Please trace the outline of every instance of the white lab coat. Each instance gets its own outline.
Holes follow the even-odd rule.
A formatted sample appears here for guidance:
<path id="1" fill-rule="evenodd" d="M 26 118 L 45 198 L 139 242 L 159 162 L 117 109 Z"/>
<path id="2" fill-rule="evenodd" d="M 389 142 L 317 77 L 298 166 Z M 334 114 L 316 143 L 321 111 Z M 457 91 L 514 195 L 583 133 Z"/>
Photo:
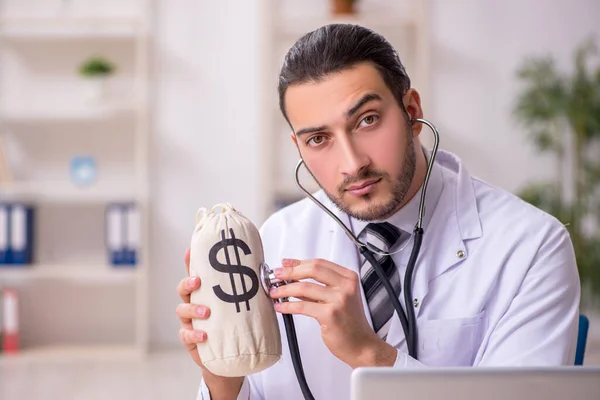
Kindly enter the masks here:
<path id="1" fill-rule="evenodd" d="M 418 361 L 407 355 L 403 331 L 397 315 L 393 318 L 386 341 L 398 349 L 395 368 L 408 368 L 434 366 L 510 366 L 571 365 L 574 361 L 577 336 L 580 293 L 580 284 L 570 237 L 564 226 L 554 218 L 514 196 L 471 176 L 456 156 L 440 150 L 435 160 L 443 172 L 444 189 L 426 232 L 414 276 L 413 295 L 418 301 L 416 311 L 419 349 Z M 272 268 L 280 265 L 282 258 L 312 259 L 322 258 L 358 272 L 359 264 L 356 248 L 339 226 L 307 198 L 276 213 L 261 228 L 266 261 Z M 294 316 L 304 370 L 310 389 L 317 400 L 349 399 L 351 368 L 331 354 L 322 341 L 318 322 L 308 317 Z M 278 314 L 282 334 L 283 350 L 282 360 L 270 368 L 245 379 L 239 399 L 303 399 L 291 361 L 282 320 Z M 317 196 L 348 225 L 348 216 L 337 210 L 322 192 Z M 209 399 L 207 388 L 202 384 L 197 398 Z M 367 305 L 363 297 L 364 312 L 369 316 Z"/>

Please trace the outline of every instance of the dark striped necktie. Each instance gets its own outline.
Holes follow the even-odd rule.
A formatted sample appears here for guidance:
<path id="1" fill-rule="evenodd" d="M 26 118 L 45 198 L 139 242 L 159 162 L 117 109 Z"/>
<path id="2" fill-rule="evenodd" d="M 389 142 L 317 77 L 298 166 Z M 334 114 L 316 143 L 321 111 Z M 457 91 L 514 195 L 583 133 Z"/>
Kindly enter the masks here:
<path id="1" fill-rule="evenodd" d="M 386 339 L 394 309 L 392 302 L 389 299 L 388 294 L 377 274 L 370 263 L 363 258 L 363 261 L 360 272 L 362 285 L 371 315 L 374 329 L 378 336 L 384 340 Z M 367 242 L 381 251 L 386 252 L 393 247 L 401 236 L 401 231 L 393 225 L 384 221 L 383 223 L 369 223 L 365 229 Z M 386 255 L 384 256 L 374 253 L 375 257 L 391 284 L 398 297 L 400 295 L 401 287 L 400 276 L 394 263 L 391 256 Z"/>

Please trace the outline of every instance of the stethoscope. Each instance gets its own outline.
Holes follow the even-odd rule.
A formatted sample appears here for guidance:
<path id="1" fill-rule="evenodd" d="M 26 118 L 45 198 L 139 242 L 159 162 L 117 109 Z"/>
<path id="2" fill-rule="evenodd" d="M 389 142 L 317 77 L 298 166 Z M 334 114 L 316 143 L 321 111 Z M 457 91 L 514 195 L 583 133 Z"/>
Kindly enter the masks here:
<path id="1" fill-rule="evenodd" d="M 295 169 L 295 181 L 297 185 L 312 201 L 337 222 L 347 235 L 358 248 L 360 252 L 372 266 L 385 288 L 399 318 L 405 335 L 408 351 L 410 356 L 417 359 L 417 340 L 418 336 L 415 312 L 412 306 L 412 281 L 415 265 L 420 252 L 424 231 L 422 227 L 426 192 L 439 144 L 439 134 L 434 125 L 425 119 L 415 118 L 410 121 L 424 123 L 432 130 L 434 137 L 434 144 L 428 162 L 427 172 L 422 188 L 419 206 L 418 218 L 414 230 L 414 240 L 404 279 L 404 298 L 408 313 L 405 313 L 396 293 L 381 267 L 375 258 L 375 254 L 382 255 L 392 255 L 404 249 L 404 247 L 394 252 L 384 252 L 369 244 L 361 242 L 339 218 L 302 186 L 299 177 L 300 167 L 305 164 L 301 158 Z M 293 319 L 291 314 L 282 314 L 283 318 L 290 352 L 295 372 L 305 399 L 315 400 L 307 384 L 304 373 Z M 260 268 L 261 282 L 264 289 L 268 295 L 271 288 L 282 286 L 291 282 L 278 280 L 267 264 L 263 263 Z M 274 300 L 280 302 L 288 301 L 287 297 Z"/>

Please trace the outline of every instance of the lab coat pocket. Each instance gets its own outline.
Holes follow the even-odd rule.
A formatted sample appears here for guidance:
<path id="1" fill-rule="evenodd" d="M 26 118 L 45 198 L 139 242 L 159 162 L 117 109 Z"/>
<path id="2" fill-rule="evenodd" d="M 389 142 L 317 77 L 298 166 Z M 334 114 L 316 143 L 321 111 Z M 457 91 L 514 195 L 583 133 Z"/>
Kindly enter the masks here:
<path id="1" fill-rule="evenodd" d="M 487 324 L 486 312 L 484 311 L 473 317 L 454 319 L 443 319 L 419 321 L 419 352 L 418 357 L 419 361 L 428 366 L 471 366 L 474 358 L 481 343 Z"/>

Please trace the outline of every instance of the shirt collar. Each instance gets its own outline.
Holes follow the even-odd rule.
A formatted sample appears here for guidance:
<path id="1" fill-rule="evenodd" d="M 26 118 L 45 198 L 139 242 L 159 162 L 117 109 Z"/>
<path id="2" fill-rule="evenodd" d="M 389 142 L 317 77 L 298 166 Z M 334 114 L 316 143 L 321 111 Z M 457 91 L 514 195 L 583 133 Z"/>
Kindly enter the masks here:
<path id="1" fill-rule="evenodd" d="M 425 204 L 423 218 L 423 229 L 426 229 L 431 220 L 431 217 L 437 205 L 442 193 L 444 184 L 441 167 L 434 161 L 425 198 Z M 384 221 L 374 221 L 377 222 L 388 222 L 400 229 L 411 234 L 412 234 L 417 222 L 422 190 L 422 186 L 411 200 L 393 215 Z M 355 235 L 362 234 L 364 229 L 370 221 L 362 221 L 350 216 L 351 229 Z M 427 160 L 429 160 L 431 152 L 430 150 L 423 148 Z"/>

